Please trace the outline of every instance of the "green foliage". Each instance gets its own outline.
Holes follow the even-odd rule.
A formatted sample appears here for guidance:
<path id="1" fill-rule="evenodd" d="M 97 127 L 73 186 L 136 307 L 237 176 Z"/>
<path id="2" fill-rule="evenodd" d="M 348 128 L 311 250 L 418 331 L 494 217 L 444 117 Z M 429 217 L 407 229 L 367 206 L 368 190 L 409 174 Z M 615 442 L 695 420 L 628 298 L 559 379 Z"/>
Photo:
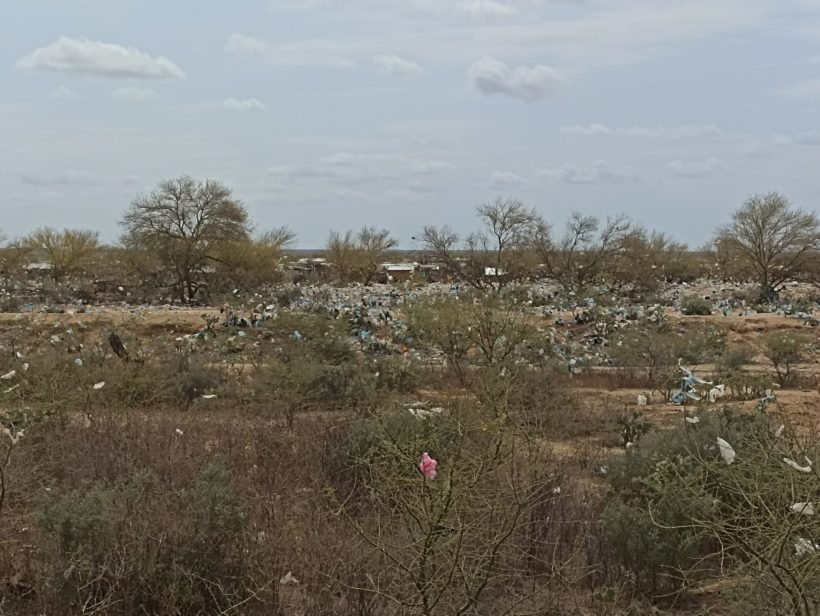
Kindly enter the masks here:
<path id="1" fill-rule="evenodd" d="M 682 299 L 681 310 L 683 314 L 691 316 L 707 316 L 711 315 L 711 305 L 705 300 L 697 296 L 691 295 Z"/>
<path id="2" fill-rule="evenodd" d="M 785 331 L 775 331 L 764 334 L 761 340 L 761 350 L 774 367 L 779 383 L 784 386 L 790 385 L 794 380 L 793 366 L 803 360 L 811 339 L 801 332 Z"/>
<path id="3" fill-rule="evenodd" d="M 764 416 L 745 416 L 726 409 L 719 413 L 699 415 L 697 424 L 681 422 L 681 426 L 665 431 L 657 431 L 646 434 L 620 458 L 613 460 L 607 474 L 614 492 L 600 520 L 611 556 L 634 575 L 639 589 L 650 594 L 678 589 L 707 575 L 712 564 L 708 557 L 715 548 L 711 535 L 692 521 L 713 509 L 716 495 L 688 488 L 702 483 L 707 476 L 707 465 L 714 463 L 719 470 L 732 469 L 723 463 L 715 443 L 718 435 L 729 441 L 741 456 L 745 445 L 768 433 L 770 421 Z"/>
<path id="4" fill-rule="evenodd" d="M 720 328 L 712 326 L 693 327 L 677 330 L 668 326 L 654 327 L 645 325 L 627 330 L 616 341 L 612 348 L 612 355 L 617 366 L 631 369 L 643 375 L 646 385 L 661 391 L 667 391 L 679 384 L 680 372 L 677 365 L 680 359 L 684 365 L 694 365 L 715 361 L 725 349 L 726 335 Z"/>
<path id="5" fill-rule="evenodd" d="M 375 417 L 362 420 L 355 425 L 347 438 L 340 446 L 340 457 L 347 468 L 360 476 L 366 475 L 372 479 L 390 481 L 400 478 L 413 479 L 420 477 L 417 465 L 422 452 L 427 451 L 433 457 L 441 460 L 456 447 L 463 435 L 463 427 L 459 421 L 447 414 L 434 414 L 422 419 L 415 417 L 406 409 L 400 409 Z"/>
<path id="6" fill-rule="evenodd" d="M 652 424 L 646 420 L 643 414 L 636 411 L 630 416 L 619 417 L 616 422 L 620 432 L 624 446 L 631 444 L 633 445 L 653 428 Z"/>
<path id="7" fill-rule="evenodd" d="M 52 579 L 66 605 L 95 605 L 105 612 L 127 614 L 142 611 L 159 614 L 217 613 L 242 600 L 248 590 L 249 580 L 244 569 L 241 536 L 247 524 L 247 507 L 232 486 L 231 476 L 221 464 L 207 466 L 189 488 L 173 492 L 152 475 L 141 474 L 124 481 L 100 483 L 50 498 L 40 508 L 37 517 L 40 526 L 53 542 L 55 555 L 52 565 Z"/>

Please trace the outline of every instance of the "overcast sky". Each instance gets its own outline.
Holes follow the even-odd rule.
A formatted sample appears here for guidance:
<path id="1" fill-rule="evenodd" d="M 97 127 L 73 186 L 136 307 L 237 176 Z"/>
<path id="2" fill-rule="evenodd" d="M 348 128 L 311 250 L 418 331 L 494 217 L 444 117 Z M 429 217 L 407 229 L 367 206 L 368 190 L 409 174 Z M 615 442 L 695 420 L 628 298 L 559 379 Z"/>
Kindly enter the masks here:
<path id="1" fill-rule="evenodd" d="M 376 224 L 391 229 L 404 246 L 424 223 L 446 223 L 461 231 L 474 227 L 474 206 L 497 196 L 518 196 L 558 225 L 573 210 L 604 215 L 622 212 L 696 246 L 751 192 L 778 190 L 804 209 L 817 210 L 820 191 L 820 0 L 246 0 L 230 2 L 147 0 L 0 0 L 0 228 L 13 237 L 42 224 L 98 228 L 106 240 L 116 239 L 120 214 L 134 196 L 151 189 L 159 180 L 185 173 L 225 180 L 248 207 L 259 229 L 287 224 L 298 233 L 300 247 L 321 246 L 329 230 Z"/>

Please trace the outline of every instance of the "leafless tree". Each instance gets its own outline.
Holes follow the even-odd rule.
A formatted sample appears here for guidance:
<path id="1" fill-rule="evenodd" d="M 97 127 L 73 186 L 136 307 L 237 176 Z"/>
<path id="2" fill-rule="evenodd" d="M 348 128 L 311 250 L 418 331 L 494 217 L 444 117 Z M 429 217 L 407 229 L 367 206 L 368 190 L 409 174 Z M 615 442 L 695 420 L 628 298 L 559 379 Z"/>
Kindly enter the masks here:
<path id="1" fill-rule="evenodd" d="M 762 300 L 769 300 L 775 297 L 785 283 L 811 275 L 811 268 L 816 267 L 820 243 L 820 221 L 815 213 L 795 209 L 785 197 L 777 193 L 756 194 L 749 198 L 732 214 L 730 222 L 718 228 L 715 240 L 720 247 L 739 254 L 748 265 L 759 284 L 759 295 Z"/>
<path id="2" fill-rule="evenodd" d="M 365 284 L 370 284 L 378 272 L 379 267 L 387 258 L 390 250 L 397 246 L 397 241 L 388 230 L 367 226 L 356 232 L 349 230 L 343 233 L 336 231 L 331 231 L 325 246 L 326 256 L 336 268 L 340 278 L 345 281 L 357 280 Z"/>
<path id="3" fill-rule="evenodd" d="M 695 264 L 688 258 L 686 246 L 673 240 L 665 233 L 636 226 L 623 238 L 622 249 L 612 265 L 606 269 L 612 275 L 613 281 L 622 285 L 641 290 L 655 289 L 659 283 L 665 280 L 696 278 Z"/>
<path id="4" fill-rule="evenodd" d="M 554 279 L 565 289 L 578 292 L 602 280 L 608 265 L 612 263 L 623 250 L 632 228 L 631 222 L 624 216 L 609 218 L 602 228 L 598 218 L 574 212 L 567 222 L 565 233 L 557 243 L 553 241 L 548 227 L 542 226 L 537 232 L 533 243 L 534 249 L 546 268 L 549 276 Z"/>
<path id="5" fill-rule="evenodd" d="M 121 222 L 125 232 L 122 242 L 128 247 L 151 252 L 157 255 L 180 300 L 191 300 L 195 298 L 207 266 L 218 262 L 220 251 L 230 244 L 248 240 L 250 236 L 248 213 L 240 201 L 234 198 L 231 189 L 216 180 L 197 180 L 187 175 L 164 181 L 150 194 L 137 197 L 125 213 Z"/>
<path id="6" fill-rule="evenodd" d="M 458 235 L 446 227 L 427 226 L 422 230 L 420 238 L 429 256 L 446 267 L 451 275 L 476 288 L 503 287 L 507 280 L 519 279 L 529 272 L 525 259 L 530 250 L 532 239 L 537 230 L 547 225 L 533 208 L 528 207 L 518 199 L 498 199 L 481 205 L 477 209 L 477 215 L 483 226 L 480 230 L 466 237 L 460 247 Z"/>
<path id="7" fill-rule="evenodd" d="M 344 233 L 333 230 L 330 233 L 325 245 L 325 253 L 327 258 L 336 269 L 338 273 L 339 278 L 344 281 L 350 280 L 356 257 L 357 246 L 354 232 L 350 229 Z"/>
<path id="8" fill-rule="evenodd" d="M 55 282 L 59 282 L 72 275 L 80 273 L 88 264 L 97 252 L 100 246 L 97 232 L 83 229 L 67 229 L 59 231 L 49 227 L 41 227 L 30 234 L 23 240 L 23 244 L 33 258 L 41 259 L 49 265 L 51 277 Z"/>
<path id="9" fill-rule="evenodd" d="M 365 226 L 359 232 L 357 239 L 362 258 L 359 267 L 361 277 L 364 284 L 370 284 L 377 273 L 380 265 L 385 261 L 390 250 L 396 247 L 398 241 L 393 238 L 388 230 Z"/>

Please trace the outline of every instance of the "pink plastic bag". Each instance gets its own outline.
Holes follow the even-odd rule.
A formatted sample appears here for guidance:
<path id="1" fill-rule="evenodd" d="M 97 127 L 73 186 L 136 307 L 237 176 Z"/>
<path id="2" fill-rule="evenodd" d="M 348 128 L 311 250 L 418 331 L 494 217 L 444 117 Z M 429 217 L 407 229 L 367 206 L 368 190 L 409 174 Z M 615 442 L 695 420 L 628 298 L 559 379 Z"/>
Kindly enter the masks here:
<path id="1" fill-rule="evenodd" d="M 422 455 L 420 465 L 419 463 L 419 468 L 426 479 L 435 479 L 437 475 L 437 466 L 438 462 L 434 459 L 430 457 L 428 453 L 424 452 Z"/>

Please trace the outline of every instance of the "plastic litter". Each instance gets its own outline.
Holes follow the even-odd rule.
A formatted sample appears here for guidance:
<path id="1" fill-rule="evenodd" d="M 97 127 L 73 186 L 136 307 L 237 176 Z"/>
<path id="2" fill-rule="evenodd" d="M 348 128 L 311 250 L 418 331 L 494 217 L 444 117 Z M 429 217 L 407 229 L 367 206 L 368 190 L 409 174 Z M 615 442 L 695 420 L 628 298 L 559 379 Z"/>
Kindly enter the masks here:
<path id="1" fill-rule="evenodd" d="M 429 456 L 428 452 L 423 452 L 419 466 L 420 471 L 426 479 L 435 479 L 437 475 L 437 468 L 438 462 Z"/>
<path id="2" fill-rule="evenodd" d="M 808 516 L 812 516 L 816 514 L 812 502 L 795 502 L 790 508 L 793 512 Z"/>
<path id="3" fill-rule="evenodd" d="M 726 441 L 718 436 L 716 440 L 720 451 L 720 454 L 724 461 L 728 465 L 730 465 L 735 461 L 736 453 L 732 446 Z"/>

